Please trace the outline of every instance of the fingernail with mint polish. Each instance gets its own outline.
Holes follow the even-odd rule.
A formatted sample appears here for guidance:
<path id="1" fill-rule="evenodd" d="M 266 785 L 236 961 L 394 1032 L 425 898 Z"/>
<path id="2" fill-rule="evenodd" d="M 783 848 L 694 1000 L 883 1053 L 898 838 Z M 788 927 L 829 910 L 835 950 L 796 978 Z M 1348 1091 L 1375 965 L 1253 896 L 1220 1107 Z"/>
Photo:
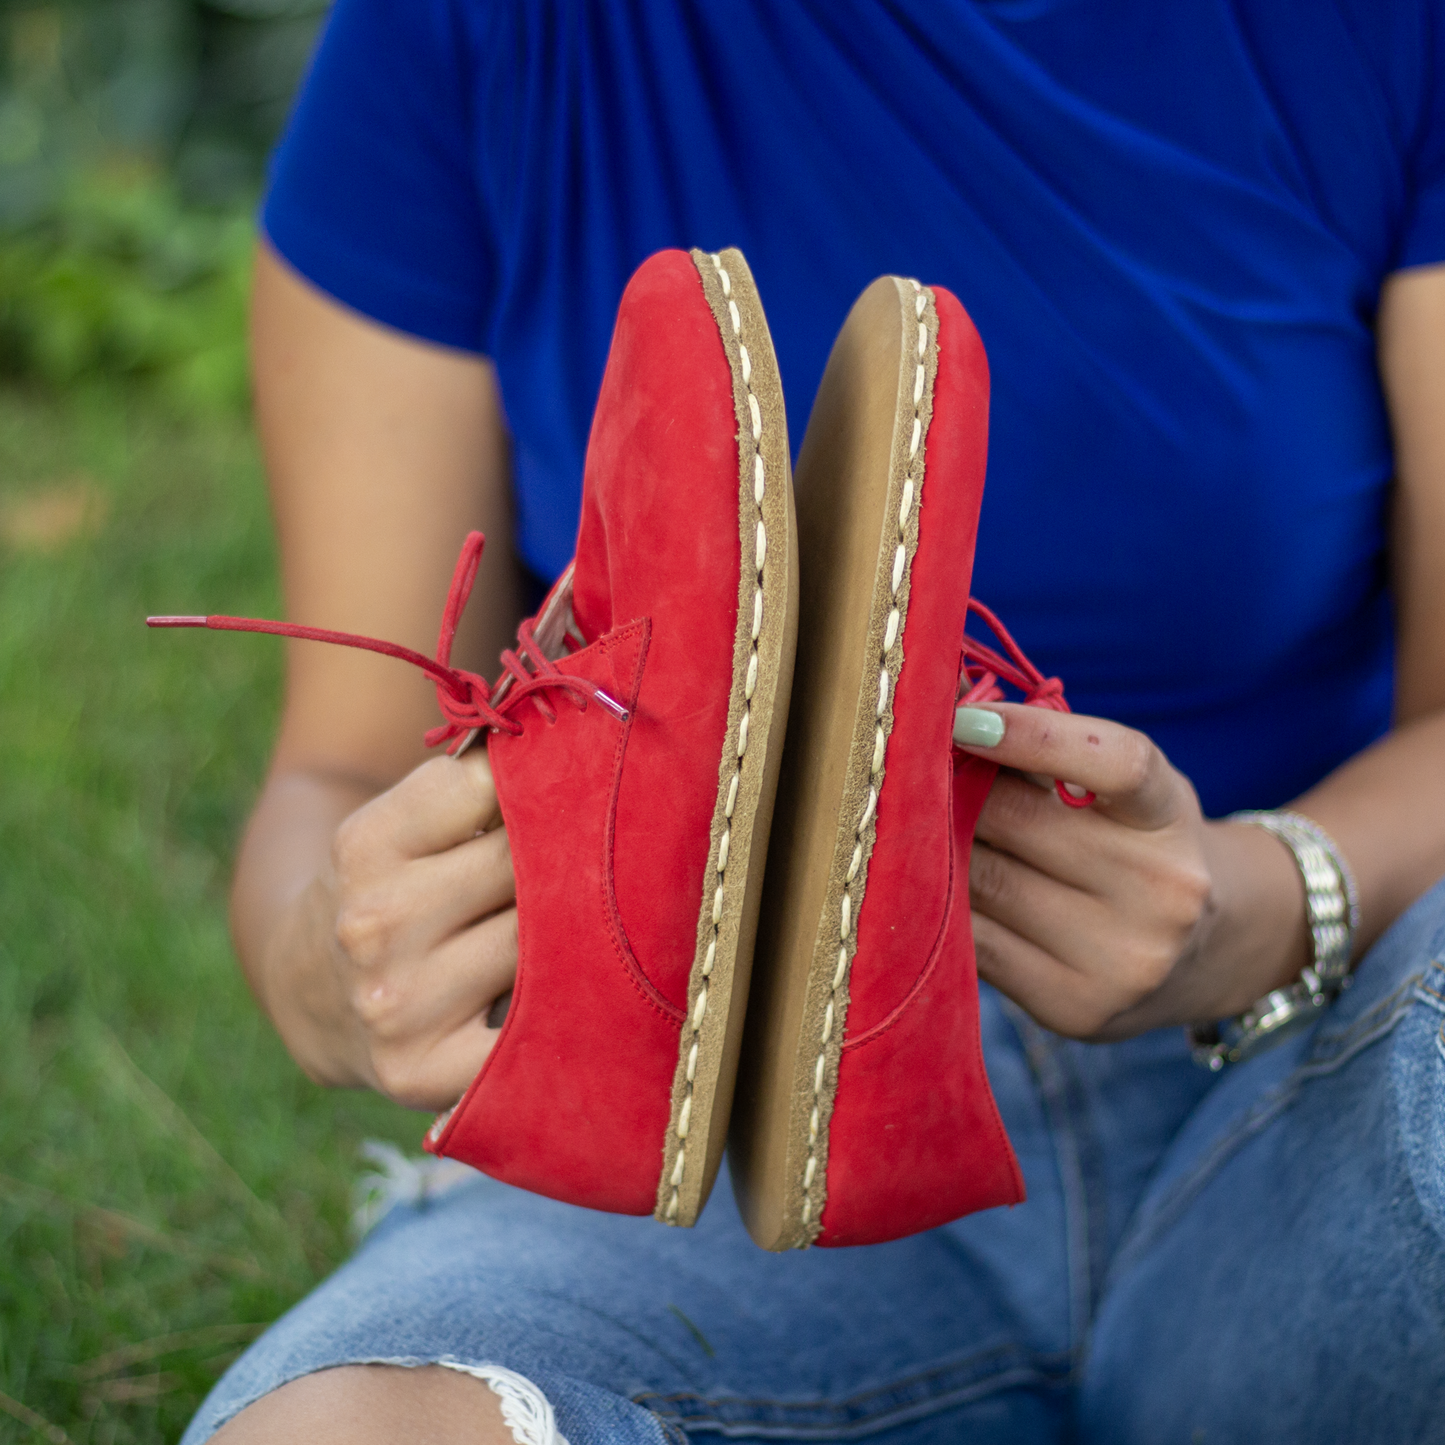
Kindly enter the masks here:
<path id="1" fill-rule="evenodd" d="M 1003 739 L 1005 728 L 1003 716 L 991 710 L 970 706 L 958 708 L 955 713 L 953 740 L 956 745 L 968 747 L 993 747 Z"/>

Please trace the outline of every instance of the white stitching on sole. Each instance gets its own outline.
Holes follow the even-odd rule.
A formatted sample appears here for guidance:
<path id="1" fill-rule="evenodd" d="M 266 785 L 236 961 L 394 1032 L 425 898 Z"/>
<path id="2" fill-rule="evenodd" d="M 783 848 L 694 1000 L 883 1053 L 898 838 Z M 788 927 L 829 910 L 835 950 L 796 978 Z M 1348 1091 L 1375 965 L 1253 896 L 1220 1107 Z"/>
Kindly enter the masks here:
<path id="1" fill-rule="evenodd" d="M 753 499 L 758 512 L 754 560 L 756 576 L 747 678 L 735 749 L 735 766 L 727 791 L 725 814 L 728 824 L 720 839 L 716 866 L 717 878 L 712 913 L 712 934 L 701 969 L 704 980 L 687 1023 L 693 1036 L 686 1067 L 686 1091 L 673 1129 L 679 1145 L 670 1179 L 671 1192 L 665 1212 L 667 1222 L 677 1218 L 686 1166 L 686 1141 L 689 1133 L 700 1032 L 708 1007 L 708 982 L 714 966 L 723 911 L 725 882 L 731 842 L 730 828 L 748 742 L 752 698 L 758 670 L 758 644 L 763 614 L 763 574 L 767 550 L 767 535 L 761 507 L 765 492 L 765 468 L 761 450 L 762 412 L 751 387 L 752 364 L 746 345 L 741 341 L 741 316 L 732 294 L 731 279 L 717 252 L 709 255 L 719 279 L 733 333 L 738 342 L 741 375 L 747 399 L 751 438 L 755 450 Z"/>
<path id="2" fill-rule="evenodd" d="M 442 1367 L 471 1376 L 485 1383 L 499 1400 L 502 1417 L 517 1445 L 568 1445 L 568 1441 L 557 1428 L 553 1408 L 541 1390 L 525 1376 L 504 1367 L 489 1364 L 472 1365 L 444 1356 L 435 1362 Z"/>
<path id="3" fill-rule="evenodd" d="M 928 298 L 915 279 L 915 314 L 918 321 L 916 373 L 912 399 L 914 407 L 908 465 L 897 521 L 899 539 L 890 576 L 893 605 L 886 623 L 880 663 L 876 709 L 877 723 L 870 771 L 871 783 L 865 804 L 855 828 L 855 844 L 840 903 L 838 958 L 823 1022 L 812 1084 L 814 1102 L 809 1121 L 808 1153 L 804 1164 L 801 1221 L 805 1227 L 813 1222 L 814 1203 L 811 1192 L 818 1172 L 817 1146 L 820 1128 L 820 1100 L 825 1082 L 828 1043 L 833 1034 L 838 994 L 849 976 L 849 946 L 859 912 L 850 893 L 863 859 L 867 831 L 874 821 L 883 782 L 887 740 L 882 723 L 902 665 L 889 663 L 900 633 L 898 595 L 909 568 L 904 532 L 916 499 L 921 496 L 922 472 L 915 481 L 912 475 L 922 439 L 921 405 L 925 388 L 925 358 L 930 336 L 923 319 Z"/>

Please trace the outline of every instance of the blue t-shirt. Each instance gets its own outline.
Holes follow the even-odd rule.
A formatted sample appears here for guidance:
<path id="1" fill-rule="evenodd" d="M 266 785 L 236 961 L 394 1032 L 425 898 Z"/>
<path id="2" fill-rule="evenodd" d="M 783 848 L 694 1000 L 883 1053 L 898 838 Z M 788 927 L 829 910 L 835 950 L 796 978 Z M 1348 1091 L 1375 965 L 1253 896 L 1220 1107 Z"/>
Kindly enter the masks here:
<path id="1" fill-rule="evenodd" d="M 575 538 L 584 450 L 619 296 L 633 268 L 658 248 L 740 246 L 755 273 L 775 338 L 796 446 L 834 334 L 855 297 L 875 275 L 893 271 L 950 287 L 972 313 L 992 370 L 991 449 L 973 591 L 1003 616 L 1039 666 L 1064 677 L 1073 707 L 1142 727 L 1196 783 L 1207 812 L 1281 804 L 1382 733 L 1390 721 L 1394 648 L 1384 552 L 1392 446 L 1374 358 L 1373 323 L 1382 279 L 1395 268 L 1445 260 L 1445 0 L 619 0 L 338 0 L 275 166 L 263 224 L 286 260 L 338 300 L 394 328 L 495 360 L 512 435 L 521 554 L 544 577 L 564 567 Z"/>

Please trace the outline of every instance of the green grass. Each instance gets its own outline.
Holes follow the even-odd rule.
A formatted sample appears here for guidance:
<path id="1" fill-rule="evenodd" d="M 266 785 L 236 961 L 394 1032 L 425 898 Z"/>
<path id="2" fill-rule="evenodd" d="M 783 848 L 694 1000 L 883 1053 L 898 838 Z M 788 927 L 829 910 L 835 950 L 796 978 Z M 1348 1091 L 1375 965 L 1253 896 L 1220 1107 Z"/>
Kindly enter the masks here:
<path id="1" fill-rule="evenodd" d="M 175 1439 L 210 1384 L 250 1337 L 334 1266 L 347 1249 L 348 1192 L 360 1139 L 374 1134 L 416 1149 L 421 1123 L 371 1096 L 323 1093 L 301 1077 L 252 1003 L 230 954 L 224 900 L 235 839 L 260 778 L 278 703 L 281 650 L 270 640 L 145 630 L 147 611 L 275 614 L 278 603 L 267 514 L 255 449 L 244 422 L 224 413 L 186 419 L 143 392 L 110 386 L 62 397 L 12 388 L 0 392 L 0 1393 L 0 1441 L 148 1442 Z"/>

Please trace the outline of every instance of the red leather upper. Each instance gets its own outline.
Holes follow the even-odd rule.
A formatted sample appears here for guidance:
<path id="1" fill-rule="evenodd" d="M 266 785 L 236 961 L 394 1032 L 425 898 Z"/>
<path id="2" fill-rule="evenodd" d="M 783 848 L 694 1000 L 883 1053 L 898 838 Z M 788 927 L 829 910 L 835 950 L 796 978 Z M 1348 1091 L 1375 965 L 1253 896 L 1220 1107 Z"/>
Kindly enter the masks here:
<path id="1" fill-rule="evenodd" d="M 519 707 L 520 736 L 492 733 L 488 745 L 516 871 L 520 961 L 512 1005 L 492 1055 L 432 1148 L 534 1192 L 613 1212 L 650 1214 L 655 1203 L 726 728 L 736 619 L 739 559 L 737 427 L 730 366 L 695 268 L 684 252 L 664 252 L 643 264 L 624 293 L 589 444 L 573 589 L 574 616 L 586 646 L 558 666 L 597 682 L 632 711 L 624 725 L 593 704 L 581 713 L 565 697 L 555 704 L 556 723 Z"/>
<path id="2" fill-rule="evenodd" d="M 997 770 L 953 751 L 951 735 L 987 446 L 988 370 L 982 343 L 962 306 L 948 291 L 935 288 L 939 357 L 919 508 L 919 542 L 910 570 L 909 606 L 868 881 L 857 924 L 857 950 L 849 975 L 849 1011 L 829 1136 L 827 1191 L 819 1245 L 875 1243 L 936 1226 L 974 1210 L 1023 1199 L 1022 1177 L 997 1113 L 982 1061 L 976 972 L 969 911 L 968 871 L 973 827 Z"/>

